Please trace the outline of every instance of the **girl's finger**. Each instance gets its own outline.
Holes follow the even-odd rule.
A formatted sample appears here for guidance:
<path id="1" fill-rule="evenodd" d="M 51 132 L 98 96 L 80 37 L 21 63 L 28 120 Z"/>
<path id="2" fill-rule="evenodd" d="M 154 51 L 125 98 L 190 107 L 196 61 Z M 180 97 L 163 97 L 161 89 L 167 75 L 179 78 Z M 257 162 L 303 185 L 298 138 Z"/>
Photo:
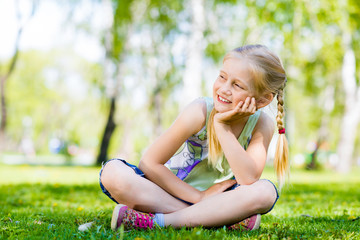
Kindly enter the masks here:
<path id="1" fill-rule="evenodd" d="M 249 106 L 251 98 L 250 100 L 250 97 L 247 97 L 242 107 L 242 111 L 245 112 Z"/>
<path id="2" fill-rule="evenodd" d="M 251 103 L 249 108 L 250 108 L 252 113 L 255 113 L 256 109 L 256 101 L 254 97 L 251 99 Z"/>
<path id="3" fill-rule="evenodd" d="M 242 101 L 240 101 L 237 106 L 236 106 L 234 110 L 237 112 L 239 112 L 239 111 L 243 105 L 245 103 Z"/>
<path id="4" fill-rule="evenodd" d="M 256 105 L 256 101 L 254 97 L 252 97 L 251 100 L 251 105 Z"/>
<path id="5" fill-rule="evenodd" d="M 252 112 L 253 113 L 255 113 L 257 109 L 256 110 L 256 106 L 254 106 Z"/>
<path id="6" fill-rule="evenodd" d="M 230 187 L 237 183 L 236 180 L 230 179 L 231 180 L 227 180 L 220 183 L 222 186 L 222 191 L 224 191 Z"/>

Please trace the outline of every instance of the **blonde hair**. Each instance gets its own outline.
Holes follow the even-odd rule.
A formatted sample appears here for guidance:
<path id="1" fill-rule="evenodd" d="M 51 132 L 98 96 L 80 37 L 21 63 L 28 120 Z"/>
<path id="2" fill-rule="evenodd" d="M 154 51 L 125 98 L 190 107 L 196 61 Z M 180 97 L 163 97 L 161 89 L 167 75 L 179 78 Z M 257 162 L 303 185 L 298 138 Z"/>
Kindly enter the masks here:
<path id="1" fill-rule="evenodd" d="M 244 58 L 249 64 L 249 69 L 253 75 L 255 96 L 261 96 L 265 93 L 271 93 L 275 96 L 277 96 L 278 103 L 277 108 L 278 111 L 276 119 L 278 130 L 284 130 L 284 124 L 283 120 L 284 116 L 284 107 L 283 92 L 287 80 L 285 71 L 279 58 L 267 48 L 262 45 L 247 45 L 231 51 L 225 56 L 223 62 L 232 58 Z M 288 147 L 288 143 L 285 134 L 280 134 L 277 142 L 274 163 L 275 170 L 277 175 L 280 188 L 282 187 L 285 182 L 285 176 L 288 175 L 289 170 Z M 217 112 L 214 107 L 209 116 L 207 128 L 209 151 L 208 158 L 209 164 L 214 167 L 222 161 L 224 155 L 222 149 L 215 132 L 213 121 Z"/>

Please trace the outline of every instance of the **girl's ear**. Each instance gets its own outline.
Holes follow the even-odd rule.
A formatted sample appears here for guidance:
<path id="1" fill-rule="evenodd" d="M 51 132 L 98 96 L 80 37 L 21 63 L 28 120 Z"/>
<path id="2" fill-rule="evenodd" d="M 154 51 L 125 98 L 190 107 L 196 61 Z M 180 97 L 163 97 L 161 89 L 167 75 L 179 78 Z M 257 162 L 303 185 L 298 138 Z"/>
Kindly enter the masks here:
<path id="1" fill-rule="evenodd" d="M 274 97 L 275 96 L 271 93 L 268 93 L 258 99 L 256 102 L 257 109 L 263 108 L 264 107 L 271 103 Z"/>

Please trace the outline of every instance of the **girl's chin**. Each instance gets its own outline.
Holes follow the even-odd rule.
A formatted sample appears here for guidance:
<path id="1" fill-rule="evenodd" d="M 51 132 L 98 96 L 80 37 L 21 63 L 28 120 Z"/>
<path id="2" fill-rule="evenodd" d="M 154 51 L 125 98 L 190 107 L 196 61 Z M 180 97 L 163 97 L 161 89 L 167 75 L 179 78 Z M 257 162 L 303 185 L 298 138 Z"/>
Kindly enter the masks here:
<path id="1" fill-rule="evenodd" d="M 219 113 L 227 112 L 228 111 L 232 110 L 231 106 L 225 107 L 227 106 L 214 106 L 215 110 Z"/>

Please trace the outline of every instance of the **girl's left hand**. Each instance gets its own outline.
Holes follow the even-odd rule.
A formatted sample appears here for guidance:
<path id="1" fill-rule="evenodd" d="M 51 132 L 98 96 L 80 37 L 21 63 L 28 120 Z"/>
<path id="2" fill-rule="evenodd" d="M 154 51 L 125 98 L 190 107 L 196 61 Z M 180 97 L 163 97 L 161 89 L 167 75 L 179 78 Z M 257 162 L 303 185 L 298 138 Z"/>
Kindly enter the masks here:
<path id="1" fill-rule="evenodd" d="M 201 191 L 201 196 L 200 201 L 204 200 L 204 199 L 209 197 L 223 192 L 237 183 L 236 180 L 232 179 L 231 179 L 218 183 L 217 183 L 208 188 L 207 190 Z"/>
<path id="2" fill-rule="evenodd" d="M 256 102 L 254 97 L 247 97 L 245 101 L 240 101 L 236 107 L 232 110 L 221 113 L 217 113 L 214 118 L 214 120 L 220 123 L 228 124 L 235 121 L 254 114 L 256 111 Z"/>

